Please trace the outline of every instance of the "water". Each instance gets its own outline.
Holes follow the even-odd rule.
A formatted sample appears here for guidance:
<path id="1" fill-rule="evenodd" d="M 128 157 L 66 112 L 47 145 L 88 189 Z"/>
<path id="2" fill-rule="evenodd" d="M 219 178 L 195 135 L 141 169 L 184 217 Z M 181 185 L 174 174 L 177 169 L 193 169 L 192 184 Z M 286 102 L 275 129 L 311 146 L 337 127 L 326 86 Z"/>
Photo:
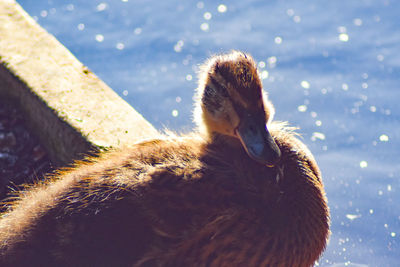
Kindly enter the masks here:
<path id="1" fill-rule="evenodd" d="M 288 120 L 293 126 L 299 126 L 304 141 L 313 152 L 322 170 L 332 216 L 332 235 L 326 251 L 319 262 L 319 266 L 398 266 L 400 262 L 400 204 L 399 159 L 400 95 L 400 38 L 399 1 L 381 0 L 338 1 L 316 0 L 306 1 L 195 1 L 173 0 L 169 1 L 139 0 L 89 1 L 77 0 L 65 1 L 19 0 L 20 4 L 46 29 L 53 34 L 83 62 L 159 129 L 166 127 L 179 131 L 189 131 L 193 126 L 191 119 L 192 97 L 196 82 L 196 72 L 199 64 L 212 54 L 238 49 L 251 53 L 258 62 L 264 84 L 276 108 L 278 120 Z"/>

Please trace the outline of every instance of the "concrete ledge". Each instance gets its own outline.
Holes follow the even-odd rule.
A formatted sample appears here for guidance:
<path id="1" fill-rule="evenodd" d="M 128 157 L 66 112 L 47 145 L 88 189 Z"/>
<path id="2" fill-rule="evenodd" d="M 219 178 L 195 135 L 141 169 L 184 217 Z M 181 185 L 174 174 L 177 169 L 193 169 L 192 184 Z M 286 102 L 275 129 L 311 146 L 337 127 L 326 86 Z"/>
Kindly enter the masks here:
<path id="1" fill-rule="evenodd" d="M 28 125 L 40 140 L 42 144 L 47 150 L 53 162 L 57 165 L 64 165 L 93 150 L 119 146 L 135 142 L 141 139 L 156 136 L 157 132 L 146 120 L 102 81 L 80 62 L 61 44 L 41 27 L 13 0 L 1 0 L 0 8 L 0 96 L 15 101 L 26 115 Z"/>

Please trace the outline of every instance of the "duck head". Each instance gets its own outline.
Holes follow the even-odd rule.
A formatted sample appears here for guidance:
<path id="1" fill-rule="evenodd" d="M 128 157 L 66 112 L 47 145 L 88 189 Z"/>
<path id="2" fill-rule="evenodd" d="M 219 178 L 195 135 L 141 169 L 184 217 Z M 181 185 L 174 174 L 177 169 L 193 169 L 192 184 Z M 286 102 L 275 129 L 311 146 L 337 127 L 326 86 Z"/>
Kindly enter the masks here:
<path id="1" fill-rule="evenodd" d="M 199 85 L 197 91 L 197 98 L 195 110 L 195 120 L 200 129 L 212 136 L 216 134 L 221 134 L 231 136 L 239 139 L 242 145 L 250 157 L 260 163 L 269 166 L 274 166 L 279 160 L 281 153 L 269 131 L 268 126 L 272 120 L 274 113 L 274 109 L 271 103 L 268 101 L 266 93 L 262 91 L 262 84 L 257 69 L 256 64 L 250 55 L 237 51 L 232 51 L 231 53 L 223 55 L 215 56 L 208 60 L 200 69 Z"/>

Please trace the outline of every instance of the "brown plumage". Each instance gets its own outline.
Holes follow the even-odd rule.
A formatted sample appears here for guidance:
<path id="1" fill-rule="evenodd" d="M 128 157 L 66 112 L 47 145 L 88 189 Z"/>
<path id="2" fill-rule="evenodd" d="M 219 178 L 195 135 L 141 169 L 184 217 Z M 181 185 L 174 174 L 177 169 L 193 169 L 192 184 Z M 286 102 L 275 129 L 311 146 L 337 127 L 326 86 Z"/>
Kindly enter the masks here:
<path id="1" fill-rule="evenodd" d="M 283 123 L 272 122 L 274 110 L 263 90 L 253 58 L 243 53 L 234 51 L 229 54 L 212 57 L 201 69 L 195 112 L 195 119 L 199 127 L 198 131 L 184 136 L 164 136 L 90 159 L 91 163 L 80 163 L 74 168 L 62 171 L 47 181 L 23 191 L 0 220 L 0 266 L 286 266 L 312 266 L 325 248 L 329 231 L 329 215 L 320 172 L 310 152 Z"/>

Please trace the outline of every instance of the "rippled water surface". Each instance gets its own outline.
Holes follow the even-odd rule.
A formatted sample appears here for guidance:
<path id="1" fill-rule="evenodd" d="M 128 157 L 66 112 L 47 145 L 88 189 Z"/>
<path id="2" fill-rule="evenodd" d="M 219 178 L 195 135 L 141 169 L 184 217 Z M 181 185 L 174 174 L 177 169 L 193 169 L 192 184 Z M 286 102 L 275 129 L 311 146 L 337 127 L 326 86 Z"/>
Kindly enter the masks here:
<path id="1" fill-rule="evenodd" d="M 20 4 L 46 29 L 53 34 L 83 62 L 159 129 L 166 127 L 180 131 L 189 131 L 193 126 L 191 120 L 192 97 L 196 84 L 196 72 L 199 64 L 212 54 L 238 49 L 250 52 L 258 62 L 264 85 L 277 109 L 276 119 L 289 121 L 292 125 L 300 127 L 304 142 L 310 147 L 321 167 L 332 215 L 332 236 L 326 251 L 319 262 L 319 266 L 400 266 L 400 139 L 400 58 L 400 1 L 390 0 L 329 1 L 325 0 L 295 1 L 272 0 L 234 1 L 187 1 L 122 0 L 97 1 L 19 0 Z"/>

